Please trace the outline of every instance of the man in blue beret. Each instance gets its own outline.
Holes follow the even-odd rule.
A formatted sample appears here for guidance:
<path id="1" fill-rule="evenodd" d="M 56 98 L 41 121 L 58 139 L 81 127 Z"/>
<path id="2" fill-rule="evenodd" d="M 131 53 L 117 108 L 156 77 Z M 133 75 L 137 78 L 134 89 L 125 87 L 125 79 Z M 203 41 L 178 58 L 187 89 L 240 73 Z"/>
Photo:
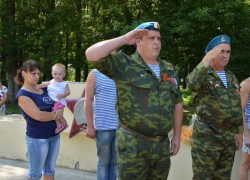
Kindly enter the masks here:
<path id="1" fill-rule="evenodd" d="M 147 179 L 148 180 L 166 180 L 170 169 L 170 156 L 176 155 L 180 147 L 180 137 L 183 114 L 182 95 L 179 88 L 179 80 L 177 72 L 174 66 L 158 57 L 161 49 L 161 37 L 159 29 L 159 24 L 156 22 L 148 22 L 140 25 L 133 30 L 122 36 L 95 44 L 86 50 L 86 55 L 91 64 L 101 72 L 115 81 L 117 94 L 116 105 L 116 110 L 118 117 L 119 126 L 116 135 L 116 148 L 118 164 L 118 179 L 123 180 Z M 124 53 L 110 54 L 111 51 L 124 45 L 136 45 L 136 52 L 130 56 Z M 173 126 L 174 134 L 171 141 L 169 141 L 168 134 Z"/>
<path id="2" fill-rule="evenodd" d="M 240 87 L 237 78 L 232 72 L 225 68 L 229 61 L 231 53 L 230 37 L 224 35 L 220 35 L 211 40 L 207 46 L 205 52 L 206 54 L 203 59 L 187 77 L 186 80 L 188 88 L 195 93 L 194 96 L 194 104 L 196 108 L 196 113 L 199 117 L 195 122 L 193 129 L 193 137 L 191 154 L 193 162 L 193 180 L 199 180 L 203 179 L 210 180 L 223 180 L 230 179 L 235 153 L 238 150 L 242 147 L 243 129 L 243 121 L 240 94 Z"/>

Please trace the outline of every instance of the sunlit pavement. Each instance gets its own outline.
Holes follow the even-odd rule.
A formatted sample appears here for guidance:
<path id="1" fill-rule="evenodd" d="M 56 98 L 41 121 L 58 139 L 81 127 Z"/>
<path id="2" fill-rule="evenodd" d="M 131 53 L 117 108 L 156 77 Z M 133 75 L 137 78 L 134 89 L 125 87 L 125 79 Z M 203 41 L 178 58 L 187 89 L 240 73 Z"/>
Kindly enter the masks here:
<path id="1" fill-rule="evenodd" d="M 0 180 L 25 180 L 26 178 L 26 174 L 28 171 L 28 163 L 23 161 L 13 160 L 0 158 Z M 76 170 L 70 169 L 68 168 L 56 167 L 55 180 L 96 180 L 96 174 L 94 173 Z"/>

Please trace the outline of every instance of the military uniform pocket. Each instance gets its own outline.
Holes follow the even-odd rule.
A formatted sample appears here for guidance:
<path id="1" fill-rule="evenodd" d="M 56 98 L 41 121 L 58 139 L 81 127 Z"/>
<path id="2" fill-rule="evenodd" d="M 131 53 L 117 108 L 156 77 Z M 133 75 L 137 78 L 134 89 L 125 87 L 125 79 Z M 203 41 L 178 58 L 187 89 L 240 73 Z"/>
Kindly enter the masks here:
<path id="1" fill-rule="evenodd" d="M 141 107 L 150 105 L 151 101 L 150 96 L 150 89 L 151 85 L 149 80 L 147 79 L 136 78 L 132 78 L 131 80 L 130 78 L 131 88 L 131 97 L 134 102 L 134 106 L 139 106 Z"/>
<path id="2" fill-rule="evenodd" d="M 137 87 L 138 88 L 144 88 L 149 89 L 150 87 L 150 82 L 145 79 L 142 79 L 134 78 L 130 80 L 131 84 Z"/>
<path id="3" fill-rule="evenodd" d="M 122 130 L 117 130 L 116 139 L 116 147 L 117 155 L 122 158 L 125 158 L 126 156 L 126 151 L 127 147 L 126 138 L 125 134 L 122 132 L 120 131 Z"/>
<path id="4" fill-rule="evenodd" d="M 206 137 L 212 134 L 214 134 L 214 132 L 210 129 L 206 123 L 200 122 L 198 119 L 197 121 L 196 119 L 195 124 L 193 128 L 193 139 L 195 139 L 197 137 Z"/>
<path id="5" fill-rule="evenodd" d="M 135 137 L 120 130 L 117 130 L 116 145 L 117 156 L 122 159 L 125 160 L 137 158 L 138 152 L 138 143 L 136 138 Z"/>

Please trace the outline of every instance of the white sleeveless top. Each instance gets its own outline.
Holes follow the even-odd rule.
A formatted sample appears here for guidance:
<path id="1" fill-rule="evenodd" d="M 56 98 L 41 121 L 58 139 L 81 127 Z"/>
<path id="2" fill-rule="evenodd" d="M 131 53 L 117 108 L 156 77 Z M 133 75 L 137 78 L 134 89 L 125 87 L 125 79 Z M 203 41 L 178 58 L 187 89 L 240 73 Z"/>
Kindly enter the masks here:
<path id="1" fill-rule="evenodd" d="M 67 81 L 60 82 L 56 82 L 53 78 L 50 82 L 49 86 L 47 87 L 48 93 L 48 94 L 53 101 L 58 101 L 62 104 L 66 106 L 67 104 L 66 100 L 67 99 L 63 98 L 60 100 L 56 97 L 58 94 L 65 93 L 65 88 L 68 83 Z"/>

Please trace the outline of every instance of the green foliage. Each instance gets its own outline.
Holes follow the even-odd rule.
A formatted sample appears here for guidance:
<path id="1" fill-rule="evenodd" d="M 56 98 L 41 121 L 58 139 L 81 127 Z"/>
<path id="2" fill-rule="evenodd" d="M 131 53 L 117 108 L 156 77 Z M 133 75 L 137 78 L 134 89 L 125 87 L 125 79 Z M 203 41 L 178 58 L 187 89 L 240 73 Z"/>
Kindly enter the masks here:
<path id="1" fill-rule="evenodd" d="M 184 110 L 183 113 L 183 120 L 182 125 L 189 126 L 190 124 L 191 118 L 192 120 L 192 115 L 196 114 L 195 113 L 193 110 L 195 109 L 191 109 L 191 111 L 188 111 Z"/>
<path id="2" fill-rule="evenodd" d="M 162 43 L 161 58 L 172 63 L 178 67 L 180 77 L 183 81 L 183 86 L 185 89 L 185 76 L 200 62 L 204 55 L 204 51 L 209 41 L 217 35 L 226 34 L 231 37 L 232 48 L 232 52 L 228 68 L 234 72 L 240 81 L 249 76 L 250 58 L 250 48 L 249 44 L 250 34 L 250 4 L 249 0 L 213 0 L 209 1 L 201 0 L 177 0 L 173 1 L 163 0 L 108 0 L 91 0 L 87 1 L 79 0 L 42 0 L 36 1 L 14 0 L 1 0 L 0 5 L 0 56 L 1 60 L 0 73 L 3 82 L 7 85 L 7 80 L 13 80 L 14 73 L 21 66 L 23 61 L 30 59 L 38 60 L 42 68 L 42 80 L 50 80 L 50 76 L 51 66 L 55 63 L 60 62 L 73 69 L 72 74 L 66 78 L 75 81 L 85 81 L 90 68 L 85 56 L 85 50 L 94 43 L 122 35 L 135 28 L 138 24 L 148 21 L 158 21 L 161 28 Z M 131 55 L 135 51 L 134 46 L 124 46 L 120 48 Z M 16 97 L 13 93 L 10 86 L 10 97 Z M 186 102 L 189 106 L 190 99 Z"/>
<path id="3" fill-rule="evenodd" d="M 186 108 L 193 108 L 194 106 L 192 102 L 192 92 L 188 89 L 181 89 L 183 100 L 183 107 Z"/>

